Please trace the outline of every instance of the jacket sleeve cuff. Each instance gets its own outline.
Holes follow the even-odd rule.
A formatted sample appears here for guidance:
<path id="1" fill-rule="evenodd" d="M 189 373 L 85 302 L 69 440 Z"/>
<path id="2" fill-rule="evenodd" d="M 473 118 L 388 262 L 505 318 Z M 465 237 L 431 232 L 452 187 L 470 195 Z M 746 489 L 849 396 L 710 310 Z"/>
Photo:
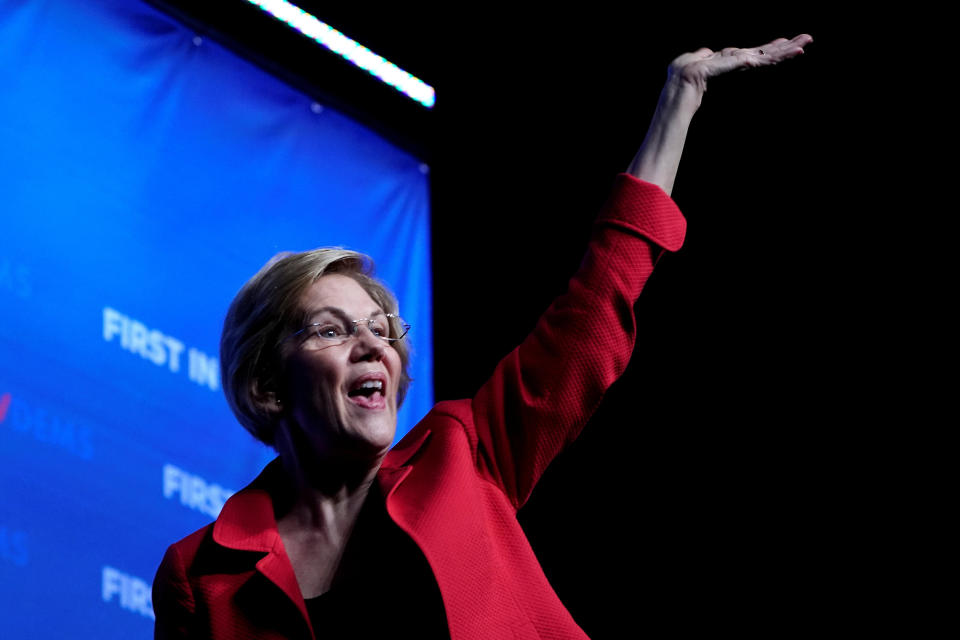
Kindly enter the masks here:
<path id="1" fill-rule="evenodd" d="M 597 220 L 597 224 L 617 228 L 641 236 L 668 251 L 676 251 L 683 245 L 686 229 L 686 220 L 673 200 L 658 186 L 638 179 L 624 173 L 617 176 L 613 189 Z"/>

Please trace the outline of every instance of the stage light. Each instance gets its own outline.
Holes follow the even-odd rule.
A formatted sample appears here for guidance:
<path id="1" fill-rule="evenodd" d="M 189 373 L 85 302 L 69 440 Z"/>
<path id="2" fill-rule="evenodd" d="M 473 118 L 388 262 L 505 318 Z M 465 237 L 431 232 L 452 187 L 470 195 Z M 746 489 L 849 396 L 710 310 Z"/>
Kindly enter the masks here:
<path id="1" fill-rule="evenodd" d="M 247 0 L 283 22 L 391 86 L 428 108 L 433 108 L 435 101 L 435 92 L 434 88 L 321 21 L 314 16 L 285 0 Z"/>

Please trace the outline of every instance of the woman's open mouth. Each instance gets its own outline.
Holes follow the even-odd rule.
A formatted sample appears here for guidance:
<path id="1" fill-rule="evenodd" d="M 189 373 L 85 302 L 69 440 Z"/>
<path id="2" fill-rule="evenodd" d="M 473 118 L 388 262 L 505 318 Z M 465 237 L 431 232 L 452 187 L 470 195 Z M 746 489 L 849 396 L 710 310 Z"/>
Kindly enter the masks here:
<path id="1" fill-rule="evenodd" d="M 362 376 L 353 382 L 347 394 L 352 403 L 361 407 L 369 409 L 379 409 L 386 407 L 386 399 L 385 392 L 386 382 L 385 377 L 381 374 L 368 374 Z"/>

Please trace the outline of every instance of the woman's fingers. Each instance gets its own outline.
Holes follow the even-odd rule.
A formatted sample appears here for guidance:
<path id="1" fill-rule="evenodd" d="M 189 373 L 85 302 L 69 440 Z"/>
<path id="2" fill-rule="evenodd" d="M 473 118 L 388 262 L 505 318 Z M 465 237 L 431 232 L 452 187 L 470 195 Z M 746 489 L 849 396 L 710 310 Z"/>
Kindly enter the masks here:
<path id="1" fill-rule="evenodd" d="M 693 86 L 701 93 L 706 91 L 707 79 L 736 70 L 774 65 L 782 61 L 802 54 L 804 47 L 814 40 L 807 34 L 801 34 L 791 39 L 779 38 L 760 46 L 751 48 L 742 48 L 730 47 L 717 51 L 705 48 L 681 55 L 672 61 L 668 73 L 671 78 L 678 79 L 684 86 Z"/>
<path id="2" fill-rule="evenodd" d="M 696 61 L 683 60 L 687 56 L 682 56 L 676 60 L 683 66 L 692 67 L 686 71 L 703 76 L 704 79 L 726 73 L 732 70 L 772 65 L 803 53 L 803 48 L 812 41 L 812 37 L 807 34 L 802 34 L 791 39 L 779 38 L 761 46 L 750 48 L 741 48 L 729 47 L 702 57 Z M 686 61 L 686 65 L 681 64 Z"/>
<path id="3" fill-rule="evenodd" d="M 811 36 L 807 34 L 801 34 L 789 40 L 783 38 L 779 38 L 767 44 L 756 48 L 755 51 L 763 51 L 763 55 L 768 57 L 767 64 L 772 64 L 782 60 L 794 57 L 803 53 L 803 48 L 809 44 L 813 40 Z"/>

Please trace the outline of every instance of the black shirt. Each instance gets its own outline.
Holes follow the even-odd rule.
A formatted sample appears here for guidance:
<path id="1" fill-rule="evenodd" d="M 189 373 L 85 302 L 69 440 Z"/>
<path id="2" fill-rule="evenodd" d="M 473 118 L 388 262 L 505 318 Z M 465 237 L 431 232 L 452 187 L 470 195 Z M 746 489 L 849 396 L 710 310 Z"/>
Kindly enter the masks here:
<path id="1" fill-rule="evenodd" d="M 331 639 L 347 638 L 351 640 L 398 635 L 426 640 L 450 638 L 439 588 L 425 557 L 413 540 L 392 521 L 386 511 L 385 498 L 375 484 L 369 493 L 356 523 L 331 589 L 320 596 L 305 600 L 316 638 Z"/>

